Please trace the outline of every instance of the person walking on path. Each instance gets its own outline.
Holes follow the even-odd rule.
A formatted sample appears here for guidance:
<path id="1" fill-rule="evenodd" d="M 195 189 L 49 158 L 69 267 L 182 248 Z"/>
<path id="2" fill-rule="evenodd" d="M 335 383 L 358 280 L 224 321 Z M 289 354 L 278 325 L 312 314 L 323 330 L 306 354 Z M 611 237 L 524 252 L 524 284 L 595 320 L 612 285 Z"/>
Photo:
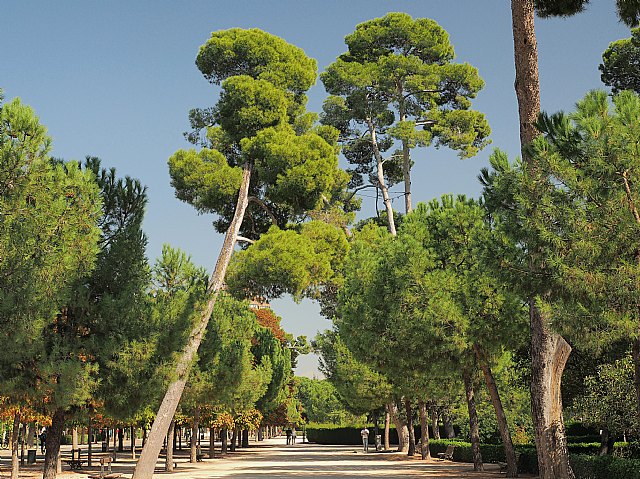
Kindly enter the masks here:
<path id="1" fill-rule="evenodd" d="M 291 444 L 292 436 L 292 431 L 290 427 L 287 427 L 286 432 L 286 444 L 289 445 Z"/>
<path id="2" fill-rule="evenodd" d="M 369 431 L 366 426 L 361 430 L 361 434 L 363 445 L 363 452 L 367 453 L 368 451 L 368 443 Z"/>
<path id="3" fill-rule="evenodd" d="M 297 435 L 296 431 L 295 426 L 294 426 L 291 432 L 292 436 L 291 435 L 292 444 L 295 444 L 296 442 Z"/>

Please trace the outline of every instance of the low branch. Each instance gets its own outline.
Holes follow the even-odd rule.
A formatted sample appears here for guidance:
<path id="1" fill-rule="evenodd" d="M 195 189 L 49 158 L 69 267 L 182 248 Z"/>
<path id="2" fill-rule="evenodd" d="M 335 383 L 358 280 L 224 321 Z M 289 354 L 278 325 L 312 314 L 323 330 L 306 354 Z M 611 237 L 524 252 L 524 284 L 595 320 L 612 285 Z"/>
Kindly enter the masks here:
<path id="1" fill-rule="evenodd" d="M 239 235 L 236 237 L 236 241 L 249 243 L 250 244 L 254 244 L 255 242 L 255 241 L 245 237 Z"/>

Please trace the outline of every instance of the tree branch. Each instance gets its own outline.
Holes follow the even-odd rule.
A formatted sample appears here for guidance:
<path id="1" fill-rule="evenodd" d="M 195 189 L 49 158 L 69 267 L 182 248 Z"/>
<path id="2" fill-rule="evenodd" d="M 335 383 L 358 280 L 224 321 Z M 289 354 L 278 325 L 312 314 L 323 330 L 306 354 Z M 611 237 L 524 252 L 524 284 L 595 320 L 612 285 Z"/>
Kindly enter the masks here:
<path id="1" fill-rule="evenodd" d="M 238 235 L 237 234 L 236 241 L 249 243 L 250 244 L 254 244 L 255 242 L 255 241 L 245 237 Z"/>
<path id="2" fill-rule="evenodd" d="M 277 225 L 278 223 L 277 219 L 266 204 L 261 200 L 254 196 L 249 196 L 248 201 L 256 204 L 269 216 L 271 220 L 273 225 Z"/>

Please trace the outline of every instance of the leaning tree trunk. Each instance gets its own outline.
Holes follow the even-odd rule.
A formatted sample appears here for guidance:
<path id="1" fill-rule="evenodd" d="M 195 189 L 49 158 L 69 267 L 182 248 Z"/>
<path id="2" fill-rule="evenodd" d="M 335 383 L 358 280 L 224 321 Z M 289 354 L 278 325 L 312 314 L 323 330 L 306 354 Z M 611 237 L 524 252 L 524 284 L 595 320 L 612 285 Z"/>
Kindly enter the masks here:
<path id="1" fill-rule="evenodd" d="M 499 430 L 504 449 L 507 466 L 506 477 L 518 477 L 518 469 L 516 456 L 505 413 L 494 377 L 483 350 L 479 344 L 474 344 L 473 348 L 480 366 L 483 372 L 484 377 L 496 415 Z"/>
<path id="2" fill-rule="evenodd" d="M 409 399 L 405 399 L 405 410 L 407 418 L 407 425 L 409 436 L 408 456 L 412 456 L 415 455 L 415 431 L 413 421 L 413 414 L 411 400 Z"/>
<path id="3" fill-rule="evenodd" d="M 384 440 L 384 448 L 387 452 L 390 448 L 390 440 L 389 436 L 390 432 L 390 413 L 388 407 L 388 405 L 385 405 L 385 419 Z"/>
<path id="4" fill-rule="evenodd" d="M 218 259 L 208 285 L 207 292 L 210 298 L 200 317 L 192 329 L 188 340 L 176 365 L 174 380 L 170 384 L 153 423 L 149 437 L 142 451 L 133 473 L 132 479 L 152 479 L 156 463 L 171 421 L 174 415 L 186 383 L 191 365 L 198 349 L 212 313 L 219 293 L 223 286 L 227 268 L 231 258 L 243 220 L 248 201 L 248 194 L 253 164 L 252 160 L 247 160 L 243 167 L 243 177 L 233 218 L 226 233 Z"/>
<path id="5" fill-rule="evenodd" d="M 60 445 L 65 419 L 64 411 L 60 408 L 55 410 L 52 419 L 52 424 L 50 428 L 48 428 L 46 438 L 46 449 L 43 475 L 43 479 L 55 479 L 58 471 L 58 467 L 60 452 Z"/>
<path id="6" fill-rule="evenodd" d="M 197 463 L 197 447 L 199 426 L 200 412 L 200 406 L 195 409 L 193 420 L 191 426 L 190 449 L 190 463 Z"/>
<path id="7" fill-rule="evenodd" d="M 398 452 L 407 452 L 409 445 L 409 433 L 406 422 L 399 416 L 398 408 L 394 401 L 389 404 L 389 410 L 391 418 L 396 426 L 396 430 L 398 434 Z"/>
<path id="8" fill-rule="evenodd" d="M 533 301 L 530 304 L 532 372 L 531 396 L 533 424 L 534 424 L 540 479 L 571 479 L 575 477 L 570 465 L 562 411 L 561 384 L 562 373 L 571 351 L 571 347 L 561 336 L 550 331 L 545 318 Z"/>
<path id="9" fill-rule="evenodd" d="M 464 370 L 463 375 L 465 390 L 469 416 L 470 434 L 470 438 L 472 446 L 472 452 L 474 467 L 474 471 L 483 471 L 483 463 L 480 448 L 479 425 L 475 401 L 475 396 L 472 377 L 469 371 Z"/>
<path id="10" fill-rule="evenodd" d="M 18 455 L 19 441 L 20 425 L 21 415 L 19 411 L 15 413 L 14 418 L 12 431 L 11 438 L 11 479 L 18 479 L 19 475 L 19 459 Z"/>
<path id="11" fill-rule="evenodd" d="M 430 451 L 429 446 L 429 435 L 427 419 L 428 414 L 425 401 L 419 399 L 418 403 L 420 419 L 421 429 L 421 456 L 422 460 L 431 459 Z"/>
<path id="12" fill-rule="evenodd" d="M 165 471 L 168 472 L 173 472 L 174 468 L 174 461 L 173 456 L 175 441 L 175 418 L 170 423 L 169 429 L 166 438 L 166 444 Z"/>
<path id="13" fill-rule="evenodd" d="M 377 165 L 377 173 L 378 187 L 382 193 L 383 198 L 387 215 L 388 225 L 388 230 L 392 236 L 396 236 L 396 230 L 392 204 L 388 188 L 386 184 L 384 176 L 383 159 L 378 146 L 375 125 L 371 119 L 367 119 L 367 122 L 371 139 L 372 147 Z"/>

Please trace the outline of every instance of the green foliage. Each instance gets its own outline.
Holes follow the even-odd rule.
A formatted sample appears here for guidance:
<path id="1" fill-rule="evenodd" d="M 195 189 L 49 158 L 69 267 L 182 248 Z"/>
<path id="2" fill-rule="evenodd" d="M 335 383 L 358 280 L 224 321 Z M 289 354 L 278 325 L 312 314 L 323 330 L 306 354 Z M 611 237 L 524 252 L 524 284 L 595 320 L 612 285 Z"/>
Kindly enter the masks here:
<path id="1" fill-rule="evenodd" d="M 612 364 L 602 364 L 597 369 L 597 375 L 585 377 L 585 395 L 579 398 L 574 405 L 577 414 L 582 417 L 585 423 L 601 429 L 605 428 L 615 435 L 620 435 L 628 431 L 638 431 L 637 400 L 634 388 L 634 364 L 630 354 Z"/>
<path id="2" fill-rule="evenodd" d="M 603 63 L 598 66 L 602 74 L 601 79 L 603 83 L 611 87 L 614 94 L 624 90 L 632 90 L 640 95 L 640 74 L 637 67 L 640 63 L 640 28 L 631 29 L 631 38 L 619 40 L 611 43 L 605 51 L 602 56 Z"/>
<path id="3" fill-rule="evenodd" d="M 570 455 L 570 460 L 572 468 L 577 478 L 584 479 L 608 479 L 614 477 L 617 479 L 636 479 L 640 478 L 640 460 L 636 459 L 629 459 L 615 458 L 611 456 Z"/>
<path id="4" fill-rule="evenodd" d="M 553 17 L 558 16 L 565 17 L 574 15 L 583 11 L 588 5 L 590 0 L 535 0 L 535 6 L 537 14 L 542 17 Z M 620 20 L 629 26 L 636 26 L 640 20 L 640 7 L 635 0 L 616 0 L 616 9 Z"/>
<path id="5" fill-rule="evenodd" d="M 363 422 L 363 418 L 355 416 L 347 411 L 341 401 L 336 389 L 328 379 L 321 380 L 302 377 L 297 377 L 297 395 L 306 415 L 308 421 L 314 423 L 332 423 L 338 425 L 347 423 L 354 424 Z"/>

